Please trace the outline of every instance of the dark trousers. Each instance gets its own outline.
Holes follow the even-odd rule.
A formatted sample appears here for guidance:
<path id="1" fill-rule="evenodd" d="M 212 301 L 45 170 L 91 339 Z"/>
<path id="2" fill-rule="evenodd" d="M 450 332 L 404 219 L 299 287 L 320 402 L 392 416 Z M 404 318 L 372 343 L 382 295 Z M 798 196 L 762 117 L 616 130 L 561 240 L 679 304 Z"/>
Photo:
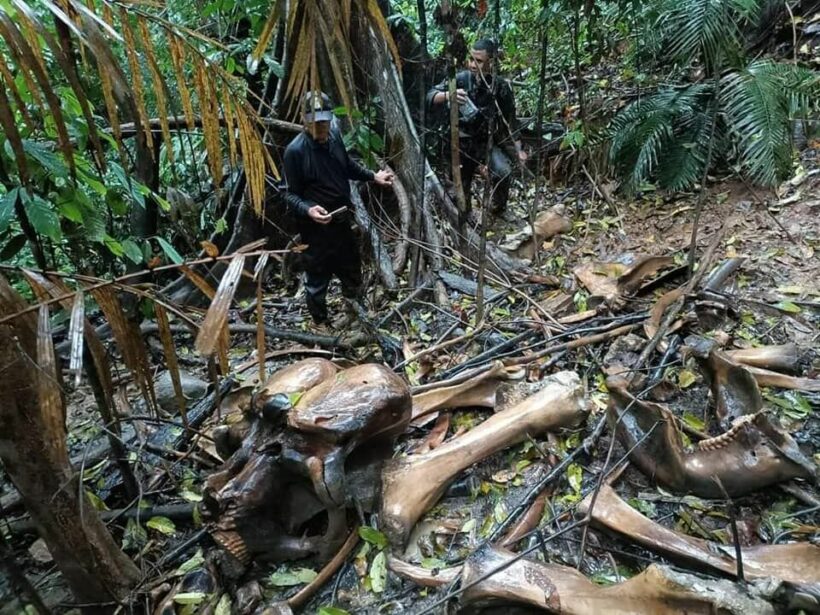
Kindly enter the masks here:
<path id="1" fill-rule="evenodd" d="M 361 261 L 355 236 L 349 224 L 332 224 L 317 230 L 307 241 L 309 247 L 303 255 L 305 259 L 305 283 L 307 308 L 314 321 L 318 323 L 327 321 L 328 315 L 326 296 L 331 279 L 335 275 L 341 282 L 343 296 L 350 299 L 357 299 L 361 296 L 362 284 Z"/>
<path id="2" fill-rule="evenodd" d="M 499 213 L 505 210 L 509 196 L 512 179 L 512 166 L 509 158 L 501 148 L 493 146 L 491 150 L 489 165 L 489 172 L 492 190 L 491 197 L 491 213 Z M 470 148 L 462 152 L 461 164 L 462 180 L 466 200 L 470 209 L 471 189 L 474 177 L 478 169 L 486 161 L 486 149 L 478 148 Z"/>

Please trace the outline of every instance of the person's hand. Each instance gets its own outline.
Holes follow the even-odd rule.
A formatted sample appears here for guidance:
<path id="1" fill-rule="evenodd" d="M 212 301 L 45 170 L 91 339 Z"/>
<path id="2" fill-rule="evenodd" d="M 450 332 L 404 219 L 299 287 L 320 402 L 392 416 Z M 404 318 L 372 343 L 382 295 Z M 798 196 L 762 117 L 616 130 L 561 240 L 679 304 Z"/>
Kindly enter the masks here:
<path id="1" fill-rule="evenodd" d="M 461 88 L 458 88 L 455 93 L 456 95 L 456 100 L 459 105 L 466 103 L 469 97 L 468 96 L 467 91 Z M 447 102 L 449 101 L 449 90 L 444 92 L 444 101 Z"/>
<path id="2" fill-rule="evenodd" d="M 376 172 L 374 176 L 374 181 L 377 185 L 390 187 L 392 184 L 394 179 L 394 175 L 392 172 L 385 170 L 381 170 Z"/>
<path id="3" fill-rule="evenodd" d="M 325 209 L 325 208 L 319 205 L 313 205 L 308 211 L 308 216 L 314 221 L 320 224 L 328 224 L 332 218 Z"/>
<path id="4" fill-rule="evenodd" d="M 478 170 L 479 174 L 484 178 L 488 178 L 489 174 L 487 165 L 479 165 Z"/>

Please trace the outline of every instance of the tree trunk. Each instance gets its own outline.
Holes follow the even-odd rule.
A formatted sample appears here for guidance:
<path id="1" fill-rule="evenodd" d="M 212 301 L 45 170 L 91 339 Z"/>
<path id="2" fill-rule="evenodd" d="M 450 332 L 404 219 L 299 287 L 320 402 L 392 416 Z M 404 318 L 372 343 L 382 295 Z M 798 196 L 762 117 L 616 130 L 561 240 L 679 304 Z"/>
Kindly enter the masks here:
<path id="1" fill-rule="evenodd" d="M 451 245 L 462 245 L 471 258 L 478 260 L 480 239 L 478 233 L 469 228 L 459 228 L 460 217 L 458 207 L 446 194 L 438 178 L 431 168 L 421 147 L 421 142 L 403 92 L 401 79 L 383 37 L 373 29 L 366 19 L 358 19 L 357 36 L 353 37 L 354 55 L 362 60 L 362 74 L 371 77 L 370 91 L 381 98 L 386 135 L 385 158 L 404 186 L 413 212 L 421 216 L 427 215 L 425 210 L 434 212 L 440 222 L 449 222 L 448 235 Z M 525 267 L 523 262 L 504 253 L 491 243 L 487 243 L 488 265 L 498 274 L 504 275 Z M 423 220 L 421 227 L 424 241 L 430 246 L 443 246 L 443 239 L 433 220 Z M 441 271 L 445 265 L 442 252 L 428 254 L 427 261 L 434 271 Z M 460 241 L 457 231 L 463 231 L 466 242 Z M 444 292 L 437 292 L 440 298 Z"/>
<path id="2" fill-rule="evenodd" d="M 38 400 L 39 388 L 42 384 L 36 364 L 37 328 L 35 314 L 29 313 L 0 326 L 0 365 L 3 371 L 0 384 L 0 457 L 9 476 L 22 497 L 29 513 L 46 543 L 56 564 L 84 611 L 90 613 L 111 613 L 114 604 L 125 601 L 140 577 L 139 570 L 119 548 L 82 490 L 79 477 L 71 468 L 66 445 L 66 437 L 62 417 L 49 416 Z M 0 316 L 12 314 L 28 306 L 4 278 L 0 276 Z"/>

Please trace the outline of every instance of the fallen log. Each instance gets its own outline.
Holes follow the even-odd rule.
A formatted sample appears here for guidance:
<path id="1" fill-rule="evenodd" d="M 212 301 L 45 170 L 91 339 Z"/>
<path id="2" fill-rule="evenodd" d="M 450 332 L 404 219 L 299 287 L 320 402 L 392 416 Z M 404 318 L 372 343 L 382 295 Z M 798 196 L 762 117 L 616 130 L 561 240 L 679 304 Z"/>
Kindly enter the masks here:
<path id="1" fill-rule="evenodd" d="M 266 337 L 271 338 L 293 341 L 307 345 L 313 345 L 334 348 L 348 348 L 352 345 L 338 336 L 320 335 L 265 326 Z M 228 324 L 230 333 L 256 333 L 257 325 L 239 324 Z M 156 322 L 147 322 L 140 325 L 140 332 L 144 335 L 156 333 L 160 330 Z M 66 356 L 70 351 L 70 341 L 65 341 L 55 345 L 55 354 Z M 111 329 L 107 323 L 94 329 L 98 336 L 102 339 L 111 336 Z M 172 324 L 169 329 L 174 333 L 185 333 L 190 334 L 194 333 L 188 326 L 177 324 Z"/>
<path id="2" fill-rule="evenodd" d="M 182 503 L 145 507 L 133 507 L 125 509 L 106 510 L 100 511 L 100 518 L 107 523 L 121 519 L 138 519 L 147 520 L 156 516 L 165 517 L 175 521 L 194 522 L 196 503 Z M 15 519 L 2 526 L 13 534 L 37 533 L 38 529 L 31 519 Z"/>

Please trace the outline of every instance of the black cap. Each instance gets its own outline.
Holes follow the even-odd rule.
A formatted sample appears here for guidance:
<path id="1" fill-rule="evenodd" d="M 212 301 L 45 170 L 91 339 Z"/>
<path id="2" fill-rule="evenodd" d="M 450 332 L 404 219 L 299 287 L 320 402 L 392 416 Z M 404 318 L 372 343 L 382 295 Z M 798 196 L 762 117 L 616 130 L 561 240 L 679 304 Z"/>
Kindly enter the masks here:
<path id="1" fill-rule="evenodd" d="M 318 91 L 306 92 L 303 103 L 303 108 L 304 120 L 307 122 L 312 122 L 331 121 L 333 117 L 332 107 L 330 99 L 325 93 Z"/>

